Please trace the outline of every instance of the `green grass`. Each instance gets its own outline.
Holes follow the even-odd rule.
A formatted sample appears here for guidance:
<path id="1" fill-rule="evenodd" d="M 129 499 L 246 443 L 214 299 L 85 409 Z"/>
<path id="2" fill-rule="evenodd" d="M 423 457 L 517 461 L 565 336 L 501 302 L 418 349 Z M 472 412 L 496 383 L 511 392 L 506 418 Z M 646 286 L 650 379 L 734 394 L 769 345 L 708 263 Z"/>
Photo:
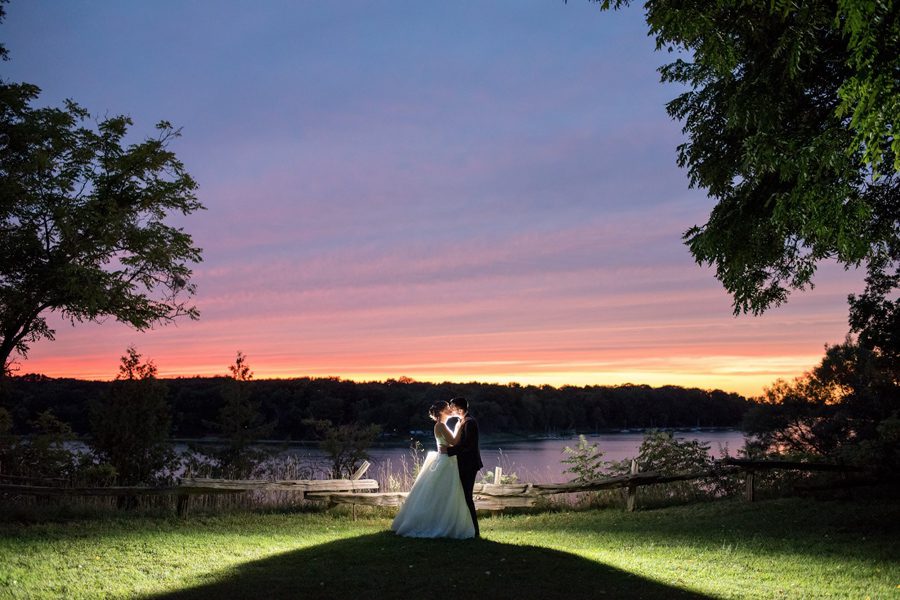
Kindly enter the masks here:
<path id="1" fill-rule="evenodd" d="M 0 597 L 20 598 L 169 597 L 226 599 L 231 598 L 476 598 L 900 598 L 900 508 L 890 497 L 849 502 L 788 499 L 747 504 L 736 500 L 626 513 L 616 510 L 544 513 L 482 518 L 483 540 L 419 540 L 399 538 L 388 532 L 390 518 L 366 515 L 354 522 L 345 513 L 235 514 L 216 516 L 80 518 L 44 523 L 0 522 Z"/>

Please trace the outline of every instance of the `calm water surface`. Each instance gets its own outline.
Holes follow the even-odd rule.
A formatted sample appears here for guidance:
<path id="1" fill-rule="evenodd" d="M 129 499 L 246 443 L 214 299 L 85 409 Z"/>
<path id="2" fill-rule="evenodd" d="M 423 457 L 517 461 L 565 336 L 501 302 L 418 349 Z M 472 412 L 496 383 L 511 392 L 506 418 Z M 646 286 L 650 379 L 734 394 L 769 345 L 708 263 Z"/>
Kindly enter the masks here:
<path id="1" fill-rule="evenodd" d="M 578 445 L 577 437 L 560 439 L 532 440 L 499 444 L 481 443 L 481 453 L 486 470 L 500 465 L 505 473 L 516 473 L 520 481 L 538 483 L 566 481 L 572 477 L 562 474 L 565 467 L 561 462 L 565 457 L 564 447 Z M 597 443 L 603 454 L 603 460 L 617 461 L 636 456 L 644 435 L 643 431 L 624 433 L 606 433 L 585 436 L 589 443 Z M 710 445 L 710 452 L 716 459 L 723 455 L 726 448 L 732 456 L 746 443 L 743 432 L 736 430 L 717 430 L 713 431 L 686 431 L 673 433 L 677 439 L 695 439 Z M 403 459 L 410 463 L 411 451 L 404 448 L 374 448 L 370 451 L 372 466 L 367 476 L 372 477 L 388 471 L 395 472 L 402 467 Z M 317 450 L 302 450 L 312 457 Z M 431 450 L 433 446 L 429 445 L 424 449 Z"/>
<path id="2" fill-rule="evenodd" d="M 520 481 L 539 483 L 568 481 L 571 477 L 563 472 L 566 466 L 561 461 L 567 456 L 563 449 L 567 446 L 574 447 L 578 442 L 578 436 L 567 438 L 527 440 L 499 443 L 488 440 L 481 442 L 481 452 L 486 471 L 500 466 L 506 474 L 515 473 Z M 411 471 L 415 456 L 411 448 L 395 447 L 375 447 L 369 450 L 372 464 L 365 477 L 385 480 L 388 475 Z M 635 457 L 645 434 L 641 430 L 627 433 L 605 433 L 584 436 L 590 444 L 597 443 L 605 461 L 618 461 Z M 733 456 L 744 446 L 746 439 L 742 431 L 734 430 L 714 430 L 710 431 L 684 431 L 674 432 L 676 439 L 694 439 L 710 445 L 710 454 L 717 458 L 721 457 L 726 449 Z M 311 467 L 318 477 L 326 476 L 330 470 L 328 457 L 315 446 L 295 446 L 284 450 L 280 455 L 294 457 L 299 463 Z M 422 460 L 426 451 L 435 449 L 432 441 L 422 438 L 418 459 Z M 89 448 L 80 442 L 71 442 L 65 445 L 84 452 Z M 176 451 L 186 451 L 189 447 L 181 442 L 175 445 Z"/>

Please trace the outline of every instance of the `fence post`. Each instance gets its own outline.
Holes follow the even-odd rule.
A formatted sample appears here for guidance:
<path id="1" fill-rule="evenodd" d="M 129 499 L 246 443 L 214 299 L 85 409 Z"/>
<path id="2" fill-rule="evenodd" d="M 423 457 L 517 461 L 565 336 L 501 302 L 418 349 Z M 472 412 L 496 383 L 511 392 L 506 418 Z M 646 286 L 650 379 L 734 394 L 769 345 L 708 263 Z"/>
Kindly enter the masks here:
<path id="1" fill-rule="evenodd" d="M 626 510 L 632 513 L 635 509 L 636 494 L 637 486 L 630 482 L 627 487 L 627 493 Z M 639 470 L 637 460 L 632 458 L 630 471 L 631 475 L 636 475 Z"/>
<path id="2" fill-rule="evenodd" d="M 368 461 L 364 459 L 359 468 L 351 475 L 350 480 L 359 480 L 372 464 Z"/>
<path id="3" fill-rule="evenodd" d="M 497 485 L 500 485 L 502 478 L 502 467 L 498 466 L 494 468 L 494 478 L 493 483 Z"/>
<path id="4" fill-rule="evenodd" d="M 755 472 L 748 469 L 746 473 L 745 500 L 749 502 L 755 502 Z"/>
<path id="5" fill-rule="evenodd" d="M 187 494 L 179 494 L 177 497 L 176 512 L 179 517 L 183 517 L 187 515 L 189 508 L 190 496 Z"/>

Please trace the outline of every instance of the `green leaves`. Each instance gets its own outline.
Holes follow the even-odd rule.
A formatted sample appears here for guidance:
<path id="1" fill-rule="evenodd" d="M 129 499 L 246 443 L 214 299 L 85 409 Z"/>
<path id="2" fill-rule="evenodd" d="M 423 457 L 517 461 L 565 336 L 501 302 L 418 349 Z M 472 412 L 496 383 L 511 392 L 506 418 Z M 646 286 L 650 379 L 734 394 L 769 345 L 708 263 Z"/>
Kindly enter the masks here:
<path id="1" fill-rule="evenodd" d="M 837 113 L 851 116 L 851 126 L 855 132 L 854 146 L 863 148 L 863 159 L 877 177 L 880 173 L 900 172 L 900 138 L 896 135 L 900 122 L 900 25 L 900 11 L 893 1 L 838 0 L 839 11 L 834 24 L 849 36 L 849 62 L 854 68 L 853 74 L 843 82 L 839 91 L 841 102 Z"/>
<path id="2" fill-rule="evenodd" d="M 562 472 L 574 475 L 573 482 L 588 482 L 600 479 L 607 464 L 603 459 L 603 453 L 599 448 L 599 443 L 588 443 L 584 435 L 579 435 L 579 441 L 576 447 L 565 446 L 563 450 L 567 457 L 560 461 L 568 467 Z"/>
<path id="3" fill-rule="evenodd" d="M 691 185 L 705 189 L 716 202 L 706 224 L 688 229 L 683 238 L 698 263 L 716 267 L 716 275 L 733 297 L 735 313 L 759 313 L 785 302 L 791 290 L 810 286 L 819 260 L 834 259 L 849 267 L 871 260 L 880 244 L 899 238 L 898 227 L 873 229 L 872 222 L 896 221 L 896 215 L 874 198 L 887 190 L 892 199 L 887 206 L 900 206 L 900 139 L 895 135 L 900 107 L 900 13 L 890 0 L 841 0 L 836 4 L 822 0 L 753 2 L 738 0 L 651 0 L 644 5 L 651 34 L 656 37 L 657 45 L 683 54 L 660 69 L 661 80 L 688 87 L 667 105 L 667 112 L 682 123 L 687 141 L 678 147 L 677 163 L 687 169 Z"/>
<path id="4" fill-rule="evenodd" d="M 190 282 L 191 264 L 201 260 L 201 251 L 185 231 L 165 223 L 170 214 L 188 215 L 203 208 L 196 196 L 197 185 L 168 145 L 181 134 L 164 120 L 155 126 L 156 135 L 134 144 L 123 144 L 133 121 L 125 116 L 108 117 L 90 127 L 90 113 L 69 99 L 62 108 L 33 108 L 39 89 L 32 85 L 0 83 L 0 132 L 9 138 L 0 160 L 0 357 L 6 365 L 13 350 L 25 355 L 31 342 L 54 335 L 40 316 L 44 311 L 56 311 L 75 322 L 112 317 L 141 331 L 183 316 L 196 319 L 199 311 L 189 301 L 196 288 Z"/>

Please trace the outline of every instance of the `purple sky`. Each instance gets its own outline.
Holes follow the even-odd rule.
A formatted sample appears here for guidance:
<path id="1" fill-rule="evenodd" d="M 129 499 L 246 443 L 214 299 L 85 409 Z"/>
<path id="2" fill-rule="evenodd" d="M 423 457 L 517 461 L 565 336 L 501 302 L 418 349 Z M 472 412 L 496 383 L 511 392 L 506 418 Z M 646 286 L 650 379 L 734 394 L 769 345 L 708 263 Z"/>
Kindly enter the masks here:
<path id="1" fill-rule="evenodd" d="M 204 261 L 195 271 L 201 320 L 139 334 L 115 323 L 59 328 L 57 341 L 37 343 L 21 371 L 61 376 L 112 378 L 125 345 L 134 344 L 168 375 L 223 374 L 239 348 L 259 376 L 326 375 L 368 379 L 408 376 L 423 380 L 474 380 L 531 383 L 669 383 L 757 393 L 777 377 L 792 377 L 816 364 L 825 343 L 840 342 L 846 331 L 846 295 L 861 288 L 862 275 L 824 266 L 815 291 L 794 295 L 789 305 L 760 317 L 732 317 L 729 299 L 708 269 L 697 267 L 680 240 L 683 230 L 704 220 L 712 204 L 702 190 L 690 190 L 674 159 L 681 126 L 668 118 L 663 107 L 679 90 L 659 83 L 656 68 L 672 56 L 655 52 L 638 7 L 609 14 L 586 2 L 363 2 L 85 1 L 13 0 L 0 33 L 13 58 L 2 66 L 3 79 L 36 83 L 44 90 L 41 105 L 73 98 L 96 115 L 126 113 L 135 120 L 135 135 L 147 135 L 161 118 L 184 128 L 173 148 L 197 180 L 206 210 L 181 221 L 204 250 Z"/>

